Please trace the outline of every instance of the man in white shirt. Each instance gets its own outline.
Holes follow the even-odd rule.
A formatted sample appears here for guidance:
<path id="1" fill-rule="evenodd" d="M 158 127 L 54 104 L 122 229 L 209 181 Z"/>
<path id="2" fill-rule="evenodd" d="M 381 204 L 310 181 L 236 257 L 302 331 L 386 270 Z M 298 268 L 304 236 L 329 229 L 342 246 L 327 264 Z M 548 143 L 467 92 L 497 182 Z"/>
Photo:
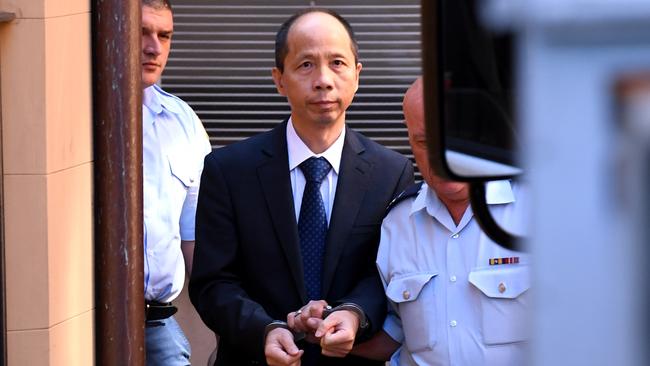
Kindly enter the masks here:
<path id="1" fill-rule="evenodd" d="M 527 318 L 529 307 L 529 258 L 527 254 L 505 249 L 490 240 L 481 230 L 473 216 L 466 183 L 449 181 L 435 175 L 429 165 L 425 135 L 422 81 L 420 77 L 406 93 L 403 106 L 411 147 L 424 179 L 424 183 L 408 188 L 394 205 L 383 222 L 377 264 L 391 308 L 382 331 L 373 340 L 355 349 L 353 353 L 390 361 L 390 365 L 465 365 L 469 366 L 484 365 L 514 366 L 527 364 L 526 351 L 528 335 Z M 520 187 L 507 181 L 488 182 L 486 200 L 494 219 L 510 231 L 521 234 L 524 228 L 527 207 L 526 196 Z"/>
<path id="2" fill-rule="evenodd" d="M 204 157 L 211 149 L 207 135 L 199 119 L 190 107 L 180 99 L 164 91 L 156 85 L 166 64 L 170 49 L 173 26 L 172 10 L 168 0 L 142 0 L 142 7 L 143 164 L 145 305 L 146 321 L 145 337 L 147 365 L 190 365 L 190 345 L 173 316 L 177 309 L 171 303 L 179 294 L 184 284 L 185 272 L 191 270 L 194 241 L 194 222 L 200 177 Z"/>

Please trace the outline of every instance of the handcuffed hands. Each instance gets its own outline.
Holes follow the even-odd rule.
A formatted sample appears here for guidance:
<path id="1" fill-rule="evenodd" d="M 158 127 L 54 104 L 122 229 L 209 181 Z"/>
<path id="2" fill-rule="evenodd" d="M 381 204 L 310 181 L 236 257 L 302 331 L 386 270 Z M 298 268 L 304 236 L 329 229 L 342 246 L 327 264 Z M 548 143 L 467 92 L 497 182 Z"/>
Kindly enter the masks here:
<path id="1" fill-rule="evenodd" d="M 297 311 L 289 313 L 287 316 L 287 323 L 290 329 L 291 329 L 295 332 L 300 332 L 305 333 L 305 337 L 308 342 L 315 344 L 319 343 L 320 339 L 314 336 L 315 332 L 323 321 L 323 312 L 328 306 L 327 302 L 323 300 L 313 300 Z"/>
<path id="2" fill-rule="evenodd" d="M 334 312 L 321 322 L 314 335 L 316 338 L 320 338 L 320 343 L 323 355 L 334 357 L 344 357 L 352 350 L 360 322 L 359 316 L 354 312 L 347 310 L 342 310 Z"/>
<path id="3" fill-rule="evenodd" d="M 269 332 L 266 336 L 264 351 L 267 362 L 269 366 L 300 366 L 301 361 L 301 357 L 304 352 L 303 350 L 299 350 L 294 341 L 293 334 L 288 329 L 282 328 L 275 328 Z"/>
<path id="4" fill-rule="evenodd" d="M 292 331 L 304 333 L 307 341 L 316 344 L 320 344 L 322 350 L 322 354 L 331 357 L 344 357 L 352 350 L 358 329 L 360 325 L 359 315 L 354 312 L 347 310 L 341 310 L 332 312 L 326 319 L 323 319 L 324 310 L 328 308 L 327 302 L 323 300 L 312 301 L 297 311 L 287 314 L 287 324 Z"/>

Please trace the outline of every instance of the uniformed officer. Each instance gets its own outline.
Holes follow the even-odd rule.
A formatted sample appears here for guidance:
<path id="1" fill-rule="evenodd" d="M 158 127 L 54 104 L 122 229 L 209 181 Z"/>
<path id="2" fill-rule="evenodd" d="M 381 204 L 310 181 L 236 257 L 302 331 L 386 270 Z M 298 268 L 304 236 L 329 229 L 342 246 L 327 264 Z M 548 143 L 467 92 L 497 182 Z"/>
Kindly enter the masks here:
<path id="1" fill-rule="evenodd" d="M 190 271 L 194 244 L 194 222 L 199 183 L 204 157 L 211 149 L 207 135 L 199 119 L 190 107 L 180 99 L 164 91 L 156 85 L 166 64 L 170 50 L 173 25 L 171 5 L 168 0 L 142 0 L 142 44 L 143 136 L 144 252 L 146 326 L 145 335 L 147 365 L 159 365 L 170 366 L 190 364 L 190 346 L 180 327 L 173 316 L 177 309 L 171 303 L 180 293 L 184 283 L 185 271 Z"/>
<path id="2" fill-rule="evenodd" d="M 356 348 L 353 353 L 390 361 L 391 365 L 493 365 L 506 366 L 525 365 L 528 334 L 527 315 L 529 308 L 529 260 L 526 254 L 505 249 L 490 240 L 481 230 L 473 216 L 466 183 L 448 181 L 434 174 L 428 163 L 425 134 L 422 83 L 421 77 L 410 88 L 405 95 L 403 106 L 410 144 L 417 163 L 421 170 L 424 182 L 408 189 L 393 206 L 383 222 L 377 263 L 391 308 L 380 334 L 369 342 Z M 493 217 L 510 232 L 523 234 L 527 205 L 522 187 L 505 180 L 488 183 L 486 199 Z"/>

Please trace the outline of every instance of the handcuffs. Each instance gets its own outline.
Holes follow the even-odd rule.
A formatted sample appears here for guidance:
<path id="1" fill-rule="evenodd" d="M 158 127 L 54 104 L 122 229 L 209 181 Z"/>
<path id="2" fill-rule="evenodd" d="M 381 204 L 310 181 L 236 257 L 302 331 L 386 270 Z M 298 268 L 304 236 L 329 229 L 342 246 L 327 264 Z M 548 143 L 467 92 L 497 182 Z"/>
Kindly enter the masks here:
<path id="1" fill-rule="evenodd" d="M 359 317 L 359 327 L 356 333 L 358 333 L 366 329 L 370 325 L 365 314 L 359 306 L 353 303 L 343 303 L 335 307 L 327 305 L 323 311 L 323 319 L 325 319 L 333 313 L 337 311 L 346 310 L 353 312 Z M 274 320 L 265 327 L 265 337 L 271 331 L 277 328 L 283 328 L 291 331 L 294 337 L 294 342 L 298 342 L 306 337 L 305 332 L 295 332 L 289 328 L 288 324 L 284 321 Z M 302 312 L 302 308 L 295 312 L 294 317 L 299 316 Z"/>

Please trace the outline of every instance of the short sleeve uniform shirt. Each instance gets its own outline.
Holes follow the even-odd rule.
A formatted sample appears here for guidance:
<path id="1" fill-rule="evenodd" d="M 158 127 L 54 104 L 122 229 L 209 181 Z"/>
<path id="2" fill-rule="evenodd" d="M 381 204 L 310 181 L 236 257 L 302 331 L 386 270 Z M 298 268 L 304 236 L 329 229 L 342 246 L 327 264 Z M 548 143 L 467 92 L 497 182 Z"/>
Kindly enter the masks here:
<path id="1" fill-rule="evenodd" d="M 208 137 L 199 119 L 190 107 L 180 99 L 154 85 L 143 90 L 143 175 L 144 207 L 144 245 L 145 299 L 168 303 L 178 296 L 183 286 L 185 270 L 180 244 L 181 240 L 194 241 L 195 216 L 199 184 L 204 158 L 211 150 Z"/>

